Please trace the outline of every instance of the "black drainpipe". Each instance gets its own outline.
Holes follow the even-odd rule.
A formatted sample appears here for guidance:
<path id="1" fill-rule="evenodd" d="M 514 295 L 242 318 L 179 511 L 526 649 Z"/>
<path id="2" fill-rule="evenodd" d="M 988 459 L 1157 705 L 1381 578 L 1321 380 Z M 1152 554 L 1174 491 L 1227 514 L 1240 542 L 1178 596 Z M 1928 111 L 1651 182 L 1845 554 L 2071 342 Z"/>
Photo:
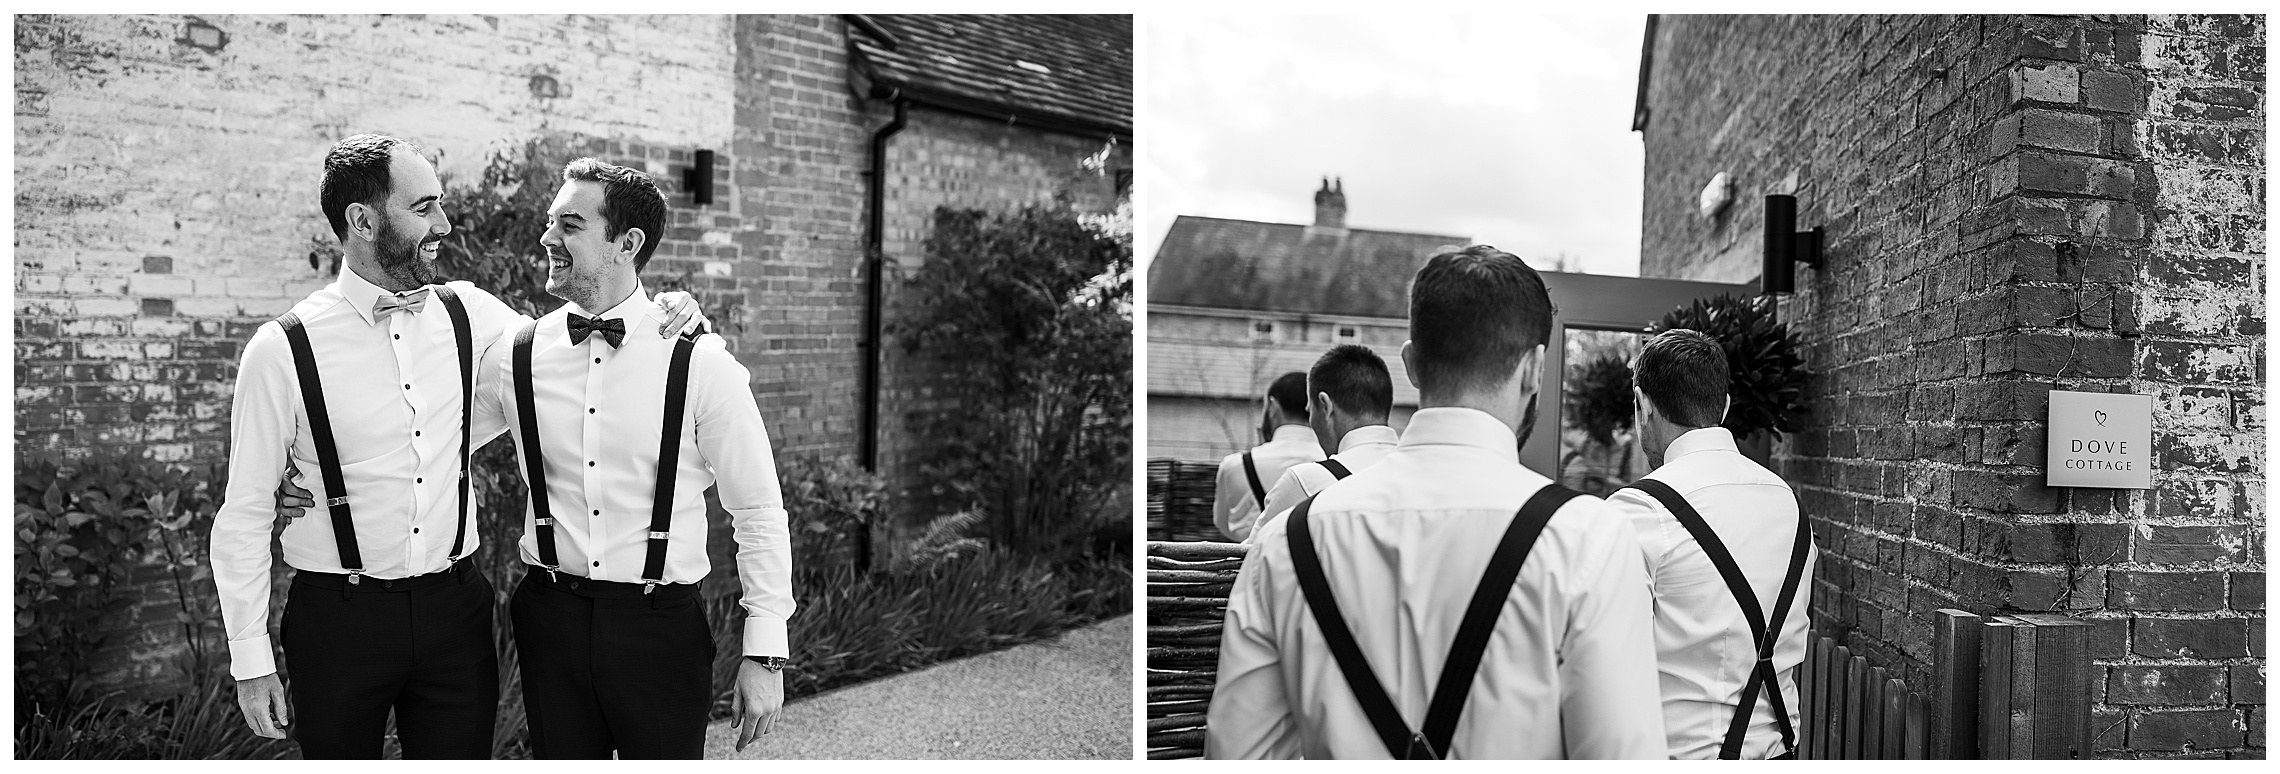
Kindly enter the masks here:
<path id="1" fill-rule="evenodd" d="M 885 196 L 886 190 L 886 145 L 888 140 L 904 128 L 906 123 L 908 99 L 897 89 L 889 98 L 894 108 L 894 119 L 873 134 L 871 138 L 866 243 L 866 305 L 861 350 L 864 354 L 860 454 L 864 469 L 876 473 L 878 469 L 880 382 L 883 316 Z"/>

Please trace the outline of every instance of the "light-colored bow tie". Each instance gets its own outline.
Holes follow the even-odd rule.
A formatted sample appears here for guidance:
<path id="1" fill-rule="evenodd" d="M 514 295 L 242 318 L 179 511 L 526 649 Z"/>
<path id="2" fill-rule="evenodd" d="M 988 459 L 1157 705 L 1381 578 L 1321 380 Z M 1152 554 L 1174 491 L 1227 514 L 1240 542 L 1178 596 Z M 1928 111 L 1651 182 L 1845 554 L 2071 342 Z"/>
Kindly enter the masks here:
<path id="1" fill-rule="evenodd" d="M 423 287 L 402 295 L 384 294 L 377 297 L 372 311 L 375 322 L 384 321 L 390 314 L 400 310 L 416 314 L 422 310 L 430 295 L 431 287 Z"/>

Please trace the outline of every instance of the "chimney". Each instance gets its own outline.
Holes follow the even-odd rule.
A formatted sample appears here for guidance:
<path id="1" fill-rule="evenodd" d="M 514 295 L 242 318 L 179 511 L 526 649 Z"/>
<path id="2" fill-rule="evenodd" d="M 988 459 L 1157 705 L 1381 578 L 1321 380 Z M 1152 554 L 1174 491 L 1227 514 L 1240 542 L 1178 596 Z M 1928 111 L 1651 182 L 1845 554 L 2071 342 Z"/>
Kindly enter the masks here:
<path id="1" fill-rule="evenodd" d="M 1342 189 L 1342 177 L 1334 185 L 1330 177 L 1324 177 L 1322 183 L 1322 187 L 1314 194 L 1315 212 L 1315 227 L 1321 228 L 1344 229 L 1346 225 L 1346 201 Z"/>

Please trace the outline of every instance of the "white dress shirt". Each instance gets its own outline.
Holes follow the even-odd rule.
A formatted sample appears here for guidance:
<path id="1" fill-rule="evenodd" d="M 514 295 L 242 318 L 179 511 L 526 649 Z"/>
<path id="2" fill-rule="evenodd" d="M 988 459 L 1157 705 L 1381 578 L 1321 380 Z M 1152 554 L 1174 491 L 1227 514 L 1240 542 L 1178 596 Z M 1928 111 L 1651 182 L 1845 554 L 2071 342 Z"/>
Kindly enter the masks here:
<path id="1" fill-rule="evenodd" d="M 1216 493 L 1213 509 L 1215 524 L 1231 541 L 1243 541 L 1249 536 L 1263 504 L 1250 485 L 1241 452 L 1223 458 L 1218 469 Z M 1287 424 L 1276 427 L 1269 441 L 1250 450 L 1261 488 L 1274 484 L 1285 471 L 1294 465 L 1323 459 L 1325 455 L 1314 431 L 1306 425 Z"/>
<path id="2" fill-rule="evenodd" d="M 653 330 L 661 320 L 644 290 L 639 289 L 611 310 L 593 316 L 570 302 L 539 320 L 531 351 L 532 380 L 556 554 L 562 573 L 604 581 L 640 583 L 647 555 L 668 373 L 675 341 L 632 332 Z M 748 370 L 726 351 L 719 336 L 707 334 L 691 357 L 663 582 L 696 583 L 708 574 L 706 490 L 718 482 L 720 503 L 730 514 L 746 613 L 743 641 L 744 655 L 789 657 L 786 621 L 794 612 L 790 540 L 770 442 L 752 395 Z M 527 453 L 512 374 L 513 333 L 508 334 L 487 362 L 489 393 L 478 400 L 478 425 L 501 421 L 510 427 L 520 455 Z M 614 348 L 598 333 L 572 345 L 566 327 L 568 313 L 623 320 L 628 332 Z M 541 566 L 534 518 L 527 506 L 520 555 L 534 569 Z"/>
<path id="3" fill-rule="evenodd" d="M 397 311 L 376 322 L 372 305 L 385 292 L 344 266 L 337 280 L 292 307 L 308 334 L 350 503 L 364 574 L 376 579 L 404 578 L 447 569 L 460 505 L 462 386 L 452 321 L 442 299 L 431 292 L 420 313 Z M 286 524 L 280 538 L 285 564 L 303 571 L 344 573 L 325 488 L 290 346 L 279 324 L 263 324 L 244 347 L 233 398 L 228 484 L 210 536 L 213 567 L 235 680 L 258 677 L 276 672 L 268 626 L 271 595 L 270 539 L 276 519 L 274 494 L 291 460 L 317 505 Z M 467 282 L 451 282 L 468 312 L 476 367 L 506 332 L 528 319 Z M 470 495 L 462 556 L 478 546 L 477 504 Z M 502 424 L 477 422 L 470 428 L 478 448 L 503 430 Z"/>
<path id="4" fill-rule="evenodd" d="M 1493 552 L 1520 506 L 1549 480 L 1519 465 L 1514 433 L 1490 414 L 1462 408 L 1426 408 L 1415 413 L 1397 448 L 1375 465 L 1322 492 L 1311 508 L 1310 521 L 1327 579 L 1362 652 L 1410 728 L 1419 729 L 1460 621 Z M 1523 565 L 1488 645 L 1451 743 L 1450 757 L 1467 759 L 1662 758 L 1663 734 L 1654 680 L 1651 601 L 1630 528 L 1594 497 L 1569 500 L 1550 520 Z M 1385 758 L 1389 755 L 1344 679 L 1296 582 L 1283 517 L 1264 525 L 1231 591 L 1222 638 L 1216 690 L 1207 715 L 1206 755 L 1213 758 Z"/>
<path id="5" fill-rule="evenodd" d="M 1315 495 L 1339 479 L 1325 467 L 1318 464 L 1297 464 L 1289 468 L 1270 486 L 1260 520 L 1254 524 L 1249 542 L 1256 537 L 1260 525 L 1277 518 L 1307 498 Z M 1385 425 L 1369 425 L 1349 431 L 1339 440 L 1339 452 L 1330 456 L 1354 474 L 1375 464 L 1398 445 L 1399 435 L 1392 427 Z"/>
<path id="6" fill-rule="evenodd" d="M 1744 680 L 1757 658 L 1745 617 L 1719 573 L 1690 533 L 1658 501 L 1638 490 L 1621 490 L 1608 501 L 1632 525 L 1647 565 L 1655 600 L 1655 638 L 1669 757 L 1676 759 L 1715 759 L 1732 719 Z M 1646 475 L 1677 490 L 1720 538 L 1755 591 L 1764 614 L 1770 619 L 1789 564 L 1796 533 L 1798 506 L 1792 490 L 1781 478 L 1741 454 L 1729 430 L 1716 427 L 1691 430 L 1670 443 L 1663 465 Z M 1773 663 L 1793 724 L 1799 711 L 1795 671 L 1806 655 L 1811 579 L 1817 555 L 1809 545 L 1808 562 L 1778 636 Z M 1762 692 L 1740 758 L 1763 759 L 1782 752 L 1773 713 Z"/>

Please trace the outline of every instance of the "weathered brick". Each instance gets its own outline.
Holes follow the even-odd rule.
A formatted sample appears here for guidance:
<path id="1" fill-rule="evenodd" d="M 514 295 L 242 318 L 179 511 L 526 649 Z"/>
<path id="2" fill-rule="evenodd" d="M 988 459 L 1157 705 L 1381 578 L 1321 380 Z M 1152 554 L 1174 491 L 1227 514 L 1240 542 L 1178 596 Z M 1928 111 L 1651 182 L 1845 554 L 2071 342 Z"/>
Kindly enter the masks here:
<path id="1" fill-rule="evenodd" d="M 2052 63 L 2044 65 L 2023 65 L 2013 73 L 2013 89 L 2022 99 L 2035 101 L 2072 104 L 2081 100 L 2081 76 L 2077 67 L 2067 64 Z"/>
<path id="2" fill-rule="evenodd" d="M 2225 577 L 2222 572 L 2158 572 L 2112 571 L 2107 574 L 2107 604 L 2110 608 L 2137 611 L 2210 611 L 2224 609 Z"/>
<path id="3" fill-rule="evenodd" d="M 2087 107 L 2100 110 L 2135 113 L 2145 111 L 2145 99 L 2141 77 L 2133 73 L 2101 71 L 2086 71 L 2081 74 L 2082 103 Z"/>
<path id="4" fill-rule="evenodd" d="M 2226 668 L 2214 666 L 2136 666 L 2126 665 L 2110 668 L 2106 699 L 2107 703 L 2139 705 L 2213 705 L 2227 703 L 2228 688 L 2231 678 Z"/>
<path id="5" fill-rule="evenodd" d="M 2041 109 L 2028 109 L 2021 112 L 2019 144 L 2027 146 L 2082 153 L 2096 153 L 2102 150 L 2103 124 L 2094 116 Z"/>
<path id="6" fill-rule="evenodd" d="M 2190 746 L 2194 748 L 2216 748 L 2237 747 L 2244 743 L 2242 723 L 2238 711 L 2228 709 L 2224 710 L 2143 711 L 2133 717 L 2129 734 L 2130 749 L 2139 750 L 2179 750 Z"/>
<path id="7" fill-rule="evenodd" d="M 2247 620 L 2235 618 L 2203 619 L 2166 619 L 2138 618 L 2133 621 L 2131 636 L 2131 652 L 2137 655 L 2156 658 L 2215 659 L 2222 658 L 2240 658 L 2249 656 Z"/>
<path id="8" fill-rule="evenodd" d="M 2229 667 L 2228 693 L 2230 704 L 2266 704 L 2266 681 L 2265 666 L 2261 664 L 2250 665 L 2242 664 Z"/>
<path id="9" fill-rule="evenodd" d="M 2247 612 L 2266 610 L 2265 591 L 2266 578 L 2264 572 L 2235 572 L 2230 574 L 2229 585 L 2228 607 L 2233 610 Z"/>

